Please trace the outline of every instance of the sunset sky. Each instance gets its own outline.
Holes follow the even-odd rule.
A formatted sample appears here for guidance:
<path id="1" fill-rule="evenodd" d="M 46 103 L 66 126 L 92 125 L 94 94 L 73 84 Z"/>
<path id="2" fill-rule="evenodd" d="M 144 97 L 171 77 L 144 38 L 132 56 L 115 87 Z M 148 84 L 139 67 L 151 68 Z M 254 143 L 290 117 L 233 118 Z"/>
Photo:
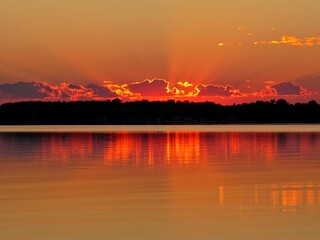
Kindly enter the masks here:
<path id="1" fill-rule="evenodd" d="M 314 99 L 320 102 L 320 42 L 319 13 L 320 1 L 314 0 L 260 0 L 224 1 L 202 0 L 93 0 L 89 1 L 77 0 L 0 0 L 0 102 L 27 100 L 101 100 L 118 97 L 125 101 L 139 99 L 162 100 L 171 99 L 197 101 L 214 101 L 224 104 L 282 98 L 292 102 L 304 102 Z"/>

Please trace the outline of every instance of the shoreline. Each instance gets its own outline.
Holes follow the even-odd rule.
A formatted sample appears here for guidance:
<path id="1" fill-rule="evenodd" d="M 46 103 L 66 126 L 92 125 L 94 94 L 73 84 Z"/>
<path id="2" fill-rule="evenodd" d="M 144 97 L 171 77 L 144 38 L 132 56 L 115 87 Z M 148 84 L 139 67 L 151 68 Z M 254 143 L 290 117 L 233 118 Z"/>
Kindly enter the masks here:
<path id="1" fill-rule="evenodd" d="M 309 132 L 320 133 L 320 124 L 220 124 L 218 125 L 4 125 L 0 126 L 0 133 L 76 133 L 106 133 L 129 132 L 133 133 L 136 132 L 154 133 L 177 132 L 201 132 L 205 133 L 232 132 L 262 132 L 276 133 L 283 132 L 300 133 Z"/>

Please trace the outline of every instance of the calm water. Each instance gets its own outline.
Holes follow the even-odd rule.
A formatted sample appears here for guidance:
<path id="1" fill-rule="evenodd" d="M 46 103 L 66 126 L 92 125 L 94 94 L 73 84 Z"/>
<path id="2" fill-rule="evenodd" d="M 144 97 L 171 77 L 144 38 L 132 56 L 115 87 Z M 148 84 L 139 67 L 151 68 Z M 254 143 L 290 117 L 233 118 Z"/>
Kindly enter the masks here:
<path id="1" fill-rule="evenodd" d="M 0 238 L 14 240 L 60 239 L 64 240 L 101 239 L 246 239 L 320 239 L 320 126 L 264 126 L 116 126 L 22 127 L 0 127 Z"/>

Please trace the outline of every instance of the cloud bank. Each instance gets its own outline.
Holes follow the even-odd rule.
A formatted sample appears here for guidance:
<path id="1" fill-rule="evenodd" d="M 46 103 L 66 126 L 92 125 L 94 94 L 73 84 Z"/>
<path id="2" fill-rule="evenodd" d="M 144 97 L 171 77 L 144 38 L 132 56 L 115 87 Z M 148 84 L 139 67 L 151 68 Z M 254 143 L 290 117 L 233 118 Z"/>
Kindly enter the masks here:
<path id="1" fill-rule="evenodd" d="M 90 84 L 86 86 L 72 83 L 62 83 L 58 85 L 53 85 L 43 82 L 21 82 L 0 84 L 0 102 L 24 101 L 29 100 L 54 101 L 101 100 L 120 98 L 125 101 L 132 100 L 146 99 L 155 100 L 178 99 L 182 99 L 194 101 L 200 101 L 216 99 L 252 100 L 256 99 L 272 97 L 276 98 L 285 96 L 290 97 L 298 97 L 312 95 L 312 92 L 303 87 L 290 82 L 275 83 L 272 81 L 265 82 L 266 86 L 265 88 L 255 92 L 246 92 L 236 88 L 229 84 L 225 85 L 207 84 L 199 84 L 195 85 L 188 82 L 182 82 L 172 83 L 163 79 L 155 79 L 149 80 L 148 79 L 140 82 L 136 82 L 120 85 L 114 84 L 111 82 L 104 82 L 100 85 L 94 84 Z"/>

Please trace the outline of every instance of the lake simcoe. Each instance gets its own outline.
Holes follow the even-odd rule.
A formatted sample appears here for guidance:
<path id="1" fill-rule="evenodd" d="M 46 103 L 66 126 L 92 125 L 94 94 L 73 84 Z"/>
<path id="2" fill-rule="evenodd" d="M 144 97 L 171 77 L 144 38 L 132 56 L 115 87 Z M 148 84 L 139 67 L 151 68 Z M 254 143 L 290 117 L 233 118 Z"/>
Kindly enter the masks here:
<path id="1" fill-rule="evenodd" d="M 244 239 L 320 239 L 320 125 L 197 125 L 188 126 L 0 126 L 0 239 L 31 240 L 65 239 L 69 240 L 100 239 Z"/>

